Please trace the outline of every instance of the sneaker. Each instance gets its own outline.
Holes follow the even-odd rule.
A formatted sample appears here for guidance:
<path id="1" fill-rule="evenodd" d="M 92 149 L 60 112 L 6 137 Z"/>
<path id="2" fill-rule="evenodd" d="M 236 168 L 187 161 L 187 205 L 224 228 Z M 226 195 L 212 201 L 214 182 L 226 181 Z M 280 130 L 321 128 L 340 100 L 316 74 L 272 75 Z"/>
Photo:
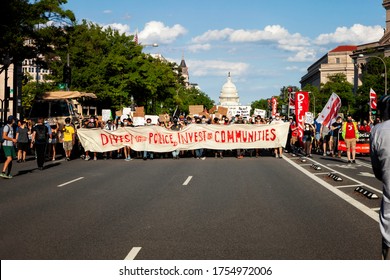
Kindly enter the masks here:
<path id="1" fill-rule="evenodd" d="M 349 164 L 353 163 L 349 160 L 348 159 L 348 164 Z"/>
<path id="2" fill-rule="evenodd" d="M 207 158 L 205 157 L 201 157 L 201 160 L 205 160 Z"/>
<path id="3" fill-rule="evenodd" d="M 356 161 L 354 160 L 351 161 L 353 162 L 351 163 L 356 164 Z"/>
<path id="4" fill-rule="evenodd" d="M 124 160 L 127 161 L 129 161 L 134 160 L 132 158 L 128 157 Z"/>
<path id="5" fill-rule="evenodd" d="M 88 161 L 90 160 L 90 156 L 85 156 L 85 160 Z"/>
<path id="6" fill-rule="evenodd" d="M 7 176 L 6 174 L 6 177 L 3 178 L 11 179 L 14 177 L 10 174 L 8 174 Z"/>
<path id="7" fill-rule="evenodd" d="M 94 161 L 98 160 L 97 159 L 97 157 L 94 157 Z"/>
<path id="8" fill-rule="evenodd" d="M 70 161 L 70 158 L 68 157 L 67 156 L 66 161 Z"/>
<path id="9" fill-rule="evenodd" d="M 326 156 L 328 154 L 324 153 L 323 152 L 323 156 Z"/>
<path id="10" fill-rule="evenodd" d="M 221 154 L 220 159 L 223 159 L 223 156 Z"/>
<path id="11" fill-rule="evenodd" d="M 1 174 L 0 172 L 0 177 L 6 178 L 7 175 L 3 172 Z"/>

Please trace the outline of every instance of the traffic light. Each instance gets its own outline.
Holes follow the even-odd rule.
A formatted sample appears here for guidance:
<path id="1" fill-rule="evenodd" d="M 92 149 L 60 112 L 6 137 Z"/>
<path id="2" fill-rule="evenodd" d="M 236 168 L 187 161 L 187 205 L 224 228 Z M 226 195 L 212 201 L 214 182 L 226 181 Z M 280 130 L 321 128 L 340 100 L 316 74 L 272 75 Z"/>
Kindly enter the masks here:
<path id="1" fill-rule="evenodd" d="M 67 84 L 68 88 L 70 86 L 71 82 L 71 68 L 67 65 L 65 65 L 63 69 L 63 83 Z"/>

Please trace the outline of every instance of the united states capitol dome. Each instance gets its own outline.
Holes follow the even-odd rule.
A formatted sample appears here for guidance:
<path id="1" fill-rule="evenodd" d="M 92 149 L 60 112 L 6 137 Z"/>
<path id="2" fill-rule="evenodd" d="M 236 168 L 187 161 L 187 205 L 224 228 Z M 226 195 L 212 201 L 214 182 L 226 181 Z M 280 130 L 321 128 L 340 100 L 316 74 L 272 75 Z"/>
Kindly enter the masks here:
<path id="1" fill-rule="evenodd" d="M 239 105 L 239 98 L 237 89 L 231 78 L 230 71 L 228 74 L 227 82 L 223 85 L 219 99 L 221 107 L 222 106 L 235 106 Z"/>

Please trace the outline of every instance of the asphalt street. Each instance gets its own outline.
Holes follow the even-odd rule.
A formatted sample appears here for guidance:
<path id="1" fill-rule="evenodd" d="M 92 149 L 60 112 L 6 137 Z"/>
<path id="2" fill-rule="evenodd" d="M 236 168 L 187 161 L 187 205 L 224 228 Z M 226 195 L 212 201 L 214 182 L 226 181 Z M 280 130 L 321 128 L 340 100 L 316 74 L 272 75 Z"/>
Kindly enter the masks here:
<path id="1" fill-rule="evenodd" d="M 298 260 L 347 259 L 359 260 L 380 259 L 381 238 L 377 218 L 381 194 L 381 183 L 372 177 L 368 157 L 360 157 L 356 166 L 347 165 L 346 160 L 315 155 L 303 163 L 300 158 L 287 155 L 285 159 L 277 159 L 270 156 L 237 159 L 229 156 L 222 159 L 208 158 L 201 160 L 186 158 L 178 160 L 166 159 L 124 161 L 120 159 L 91 161 L 80 160 L 47 162 L 44 171 L 37 170 L 34 160 L 23 163 L 14 163 L 14 179 L 0 179 L 0 259 L 77 259 L 110 260 L 132 259 L 203 260 L 232 259 Z M 380 199 L 370 199 L 354 190 L 357 185 L 368 186 L 378 195 Z M 345 180 L 337 183 L 326 175 L 334 170 Z M 320 164 L 322 170 L 313 170 L 311 163 Z"/>

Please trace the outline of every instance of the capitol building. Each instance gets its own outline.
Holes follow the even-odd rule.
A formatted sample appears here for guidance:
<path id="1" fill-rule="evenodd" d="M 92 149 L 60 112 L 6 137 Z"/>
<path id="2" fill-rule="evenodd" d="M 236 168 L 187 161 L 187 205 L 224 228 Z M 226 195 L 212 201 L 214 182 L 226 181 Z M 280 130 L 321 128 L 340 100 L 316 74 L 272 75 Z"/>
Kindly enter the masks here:
<path id="1" fill-rule="evenodd" d="M 222 87 L 219 99 L 219 106 L 226 107 L 228 108 L 232 106 L 236 106 L 240 105 L 239 100 L 238 92 L 236 87 L 232 80 L 231 76 L 229 71 L 227 81 Z"/>

